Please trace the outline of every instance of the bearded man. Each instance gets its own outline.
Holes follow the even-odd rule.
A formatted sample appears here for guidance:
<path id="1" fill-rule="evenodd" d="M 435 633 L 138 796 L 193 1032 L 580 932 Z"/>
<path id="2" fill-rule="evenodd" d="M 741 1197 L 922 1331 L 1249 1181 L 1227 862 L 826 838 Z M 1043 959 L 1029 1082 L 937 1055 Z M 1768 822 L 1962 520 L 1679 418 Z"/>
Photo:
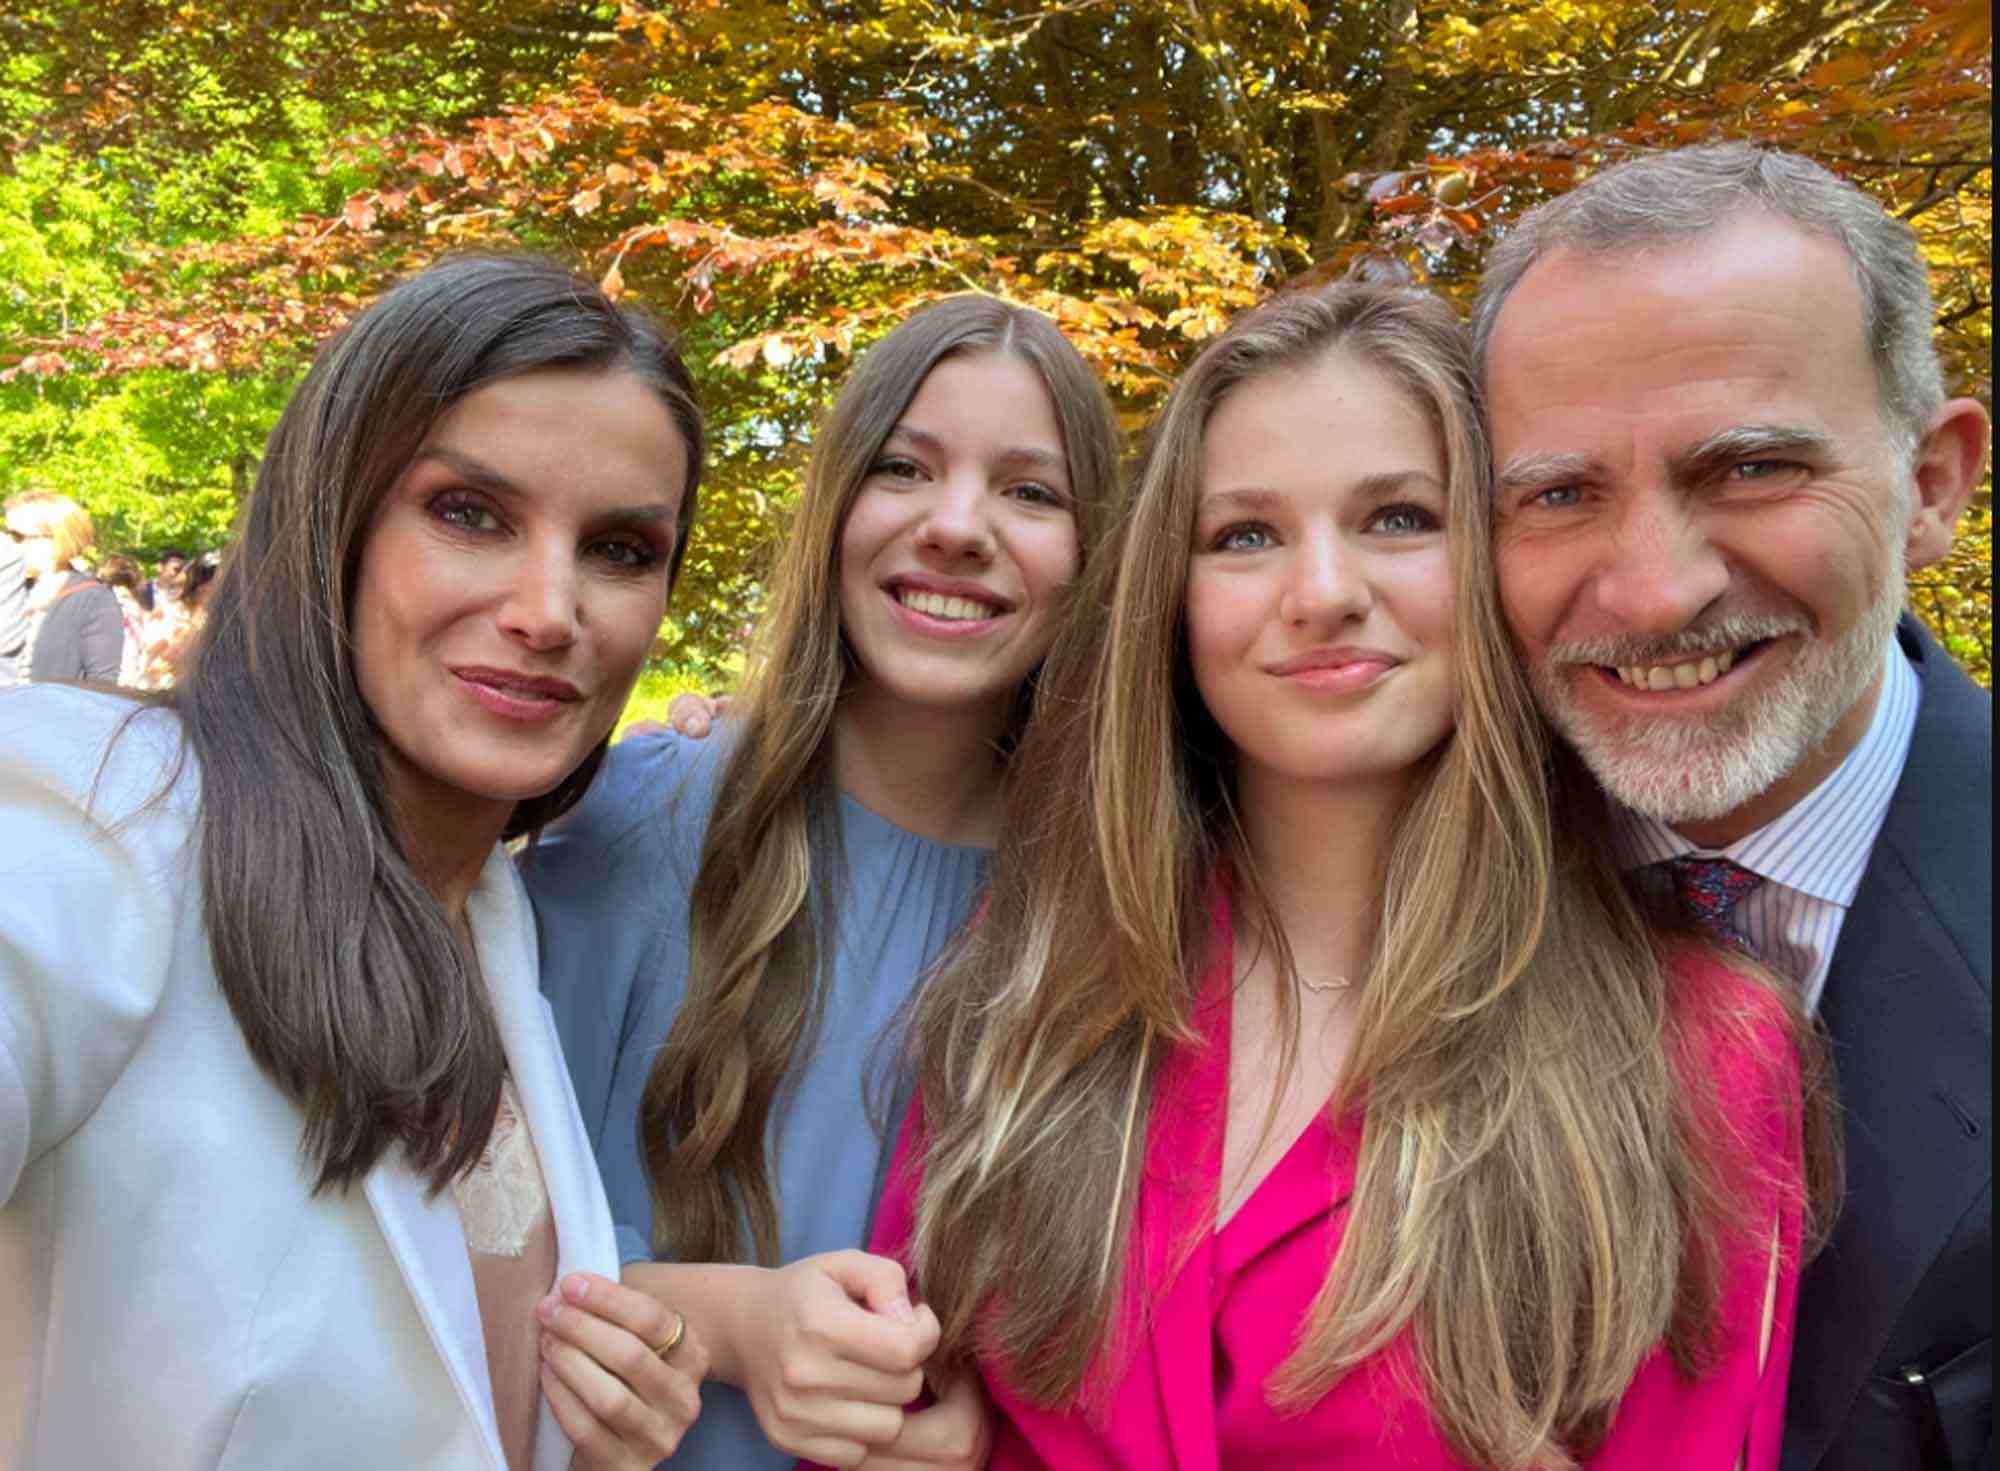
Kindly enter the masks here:
<path id="1" fill-rule="evenodd" d="M 1831 1032 L 1846 1125 L 1847 1194 L 1830 1243 L 1802 1279 L 1782 1463 L 1787 1471 L 1892 1471 L 1989 1465 L 1991 1438 L 1991 702 L 1904 610 L 1904 573 L 1942 558 L 1986 459 L 1989 418 L 1979 403 L 1944 396 L 1926 270 L 1911 232 L 1863 194 L 1806 160 L 1739 144 L 1664 153 L 1611 168 L 1525 217 L 1491 256 L 1474 319 L 1496 457 L 1495 553 L 1506 616 L 1545 713 L 1618 805 L 1618 835 L 1638 883 L 1661 888 L 1678 881 L 1775 971 L 1792 976 Z"/>

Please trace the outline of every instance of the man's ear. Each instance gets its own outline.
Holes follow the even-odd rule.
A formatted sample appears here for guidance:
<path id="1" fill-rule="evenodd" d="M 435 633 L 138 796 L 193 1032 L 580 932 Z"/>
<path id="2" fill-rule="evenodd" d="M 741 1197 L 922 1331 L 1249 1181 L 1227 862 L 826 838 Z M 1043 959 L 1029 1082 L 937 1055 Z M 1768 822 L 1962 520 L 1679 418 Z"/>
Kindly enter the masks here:
<path id="1" fill-rule="evenodd" d="M 1949 552 L 1959 517 L 1984 472 L 1991 426 L 1985 409 L 1975 400 L 1963 398 L 1949 401 L 1936 412 L 1916 450 L 1914 469 L 1914 503 L 1906 548 L 1907 566 L 1912 570 L 1936 563 Z"/>

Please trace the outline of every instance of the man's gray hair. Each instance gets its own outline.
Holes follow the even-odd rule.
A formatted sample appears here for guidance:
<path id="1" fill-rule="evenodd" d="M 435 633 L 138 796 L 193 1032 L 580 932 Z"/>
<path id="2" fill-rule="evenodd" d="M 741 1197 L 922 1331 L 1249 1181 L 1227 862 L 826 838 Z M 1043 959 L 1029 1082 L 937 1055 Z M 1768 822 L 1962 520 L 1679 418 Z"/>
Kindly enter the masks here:
<path id="1" fill-rule="evenodd" d="M 1906 450 L 1914 448 L 1946 394 L 1933 343 L 1933 307 L 1927 271 L 1910 226 L 1886 213 L 1874 199 L 1806 158 L 1739 142 L 1685 148 L 1619 163 L 1521 217 L 1489 254 L 1473 316 L 1475 349 L 1484 381 L 1488 346 L 1501 308 L 1522 277 L 1544 256 L 1563 247 L 1594 254 L 1631 250 L 1707 231 L 1758 207 L 1804 230 L 1837 241 L 1853 262 L 1885 425 Z"/>

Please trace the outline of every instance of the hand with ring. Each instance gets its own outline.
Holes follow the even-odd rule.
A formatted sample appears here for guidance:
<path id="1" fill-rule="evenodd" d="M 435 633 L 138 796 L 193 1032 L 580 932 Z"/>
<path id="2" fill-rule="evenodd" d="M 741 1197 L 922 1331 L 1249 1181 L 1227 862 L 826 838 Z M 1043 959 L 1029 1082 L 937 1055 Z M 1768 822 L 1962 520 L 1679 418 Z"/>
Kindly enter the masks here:
<path id="1" fill-rule="evenodd" d="M 542 1328 L 542 1387 L 550 1409 L 576 1451 L 573 1465 L 581 1471 L 644 1471 L 671 1455 L 700 1412 L 698 1387 L 707 1370 L 706 1354 L 682 1314 L 646 1295 L 594 1274 L 576 1273 L 564 1278 L 536 1309 Z"/>

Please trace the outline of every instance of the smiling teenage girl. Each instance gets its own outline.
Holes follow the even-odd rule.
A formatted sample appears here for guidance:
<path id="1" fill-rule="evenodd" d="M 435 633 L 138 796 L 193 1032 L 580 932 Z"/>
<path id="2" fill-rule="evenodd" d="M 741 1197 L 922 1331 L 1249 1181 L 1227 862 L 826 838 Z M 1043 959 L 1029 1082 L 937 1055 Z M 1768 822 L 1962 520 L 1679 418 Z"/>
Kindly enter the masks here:
<path id="1" fill-rule="evenodd" d="M 1045 317 L 992 299 L 961 296 L 916 314 L 859 360 L 819 433 L 744 695 L 707 746 L 664 735 L 614 747 L 601 788 L 538 847 L 525 871 L 543 926 L 545 977 L 619 1224 L 628 1277 L 684 1310 L 714 1352 L 714 1375 L 743 1391 L 713 1390 L 676 1463 L 734 1471 L 787 1466 L 799 1453 L 850 1466 L 874 1449 L 913 1459 L 977 1423 L 962 1391 L 940 1414 L 904 1418 L 936 1325 L 907 1303 L 900 1267 L 861 1254 L 886 1152 L 868 1088 L 896 1056 L 884 1037 L 919 976 L 967 911 L 995 839 L 1009 750 L 1025 721 L 1033 675 L 1112 515 L 1116 438 L 1106 399 L 1088 368 Z"/>
<path id="2" fill-rule="evenodd" d="M 535 1308 L 561 1274 L 616 1269 L 611 1220 L 537 983 L 532 914 L 500 841 L 560 814 L 585 790 L 656 631 L 694 506 L 704 435 L 685 367 L 657 327 L 562 269 L 529 259 L 457 259 L 392 290 L 322 350 L 278 422 L 195 651 L 176 689 L 147 703 L 65 688 L 29 688 L 0 697 L 0 1461 L 9 1467 L 432 1467 L 463 1471 L 556 1471 L 646 1467 L 671 1451 L 698 1407 L 699 1343 L 656 1357 L 675 1320 L 660 1304 L 597 1276 L 569 1342 L 543 1338 Z"/>
<path id="3" fill-rule="evenodd" d="M 1042 714 L 1024 738 L 987 908 L 916 1007 L 919 1093 L 878 1222 L 876 1249 L 903 1253 L 942 1326 L 943 1361 L 974 1360 L 999 1414 L 993 1466 L 1087 1468 L 1603 1466 L 1774 1464 L 1802 1221 L 1798 1023 L 1765 978 L 1690 942 L 1661 948 L 1594 845 L 1588 780 L 1548 791 L 1541 735 L 1495 613 L 1486 539 L 1486 469 L 1464 336 L 1446 307 L 1417 293 L 1350 285 L 1284 297 L 1243 318 L 1201 355 L 1162 411 L 1118 554 L 1101 561 L 1042 674 Z"/>

